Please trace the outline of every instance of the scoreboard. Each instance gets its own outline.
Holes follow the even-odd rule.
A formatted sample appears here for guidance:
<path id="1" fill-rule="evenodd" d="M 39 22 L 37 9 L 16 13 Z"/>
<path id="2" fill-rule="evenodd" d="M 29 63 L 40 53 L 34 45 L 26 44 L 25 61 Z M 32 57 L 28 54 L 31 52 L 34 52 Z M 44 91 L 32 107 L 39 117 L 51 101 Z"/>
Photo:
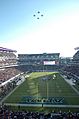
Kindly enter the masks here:
<path id="1" fill-rule="evenodd" d="M 43 64 L 46 65 L 55 65 L 55 61 L 44 61 Z"/>

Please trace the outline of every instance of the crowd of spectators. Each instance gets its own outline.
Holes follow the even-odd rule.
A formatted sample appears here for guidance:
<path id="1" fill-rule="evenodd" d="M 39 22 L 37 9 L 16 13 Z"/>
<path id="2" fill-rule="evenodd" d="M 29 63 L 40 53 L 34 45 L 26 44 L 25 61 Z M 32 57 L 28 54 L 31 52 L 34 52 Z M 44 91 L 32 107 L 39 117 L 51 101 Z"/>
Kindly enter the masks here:
<path id="1" fill-rule="evenodd" d="M 16 55 L 12 52 L 0 52 L 0 67 L 5 66 L 16 64 Z"/>
<path id="2" fill-rule="evenodd" d="M 60 110 L 59 112 L 55 111 L 50 112 L 46 113 L 42 111 L 42 112 L 37 111 L 35 112 L 36 111 L 30 112 L 32 111 L 22 110 L 14 111 L 5 106 L 3 108 L 1 105 L 0 110 L 0 119 L 79 119 L 79 113 L 77 112 L 73 112 L 69 111 L 67 112 L 63 112 Z"/>
<path id="3" fill-rule="evenodd" d="M 18 74 L 21 74 L 21 71 L 17 69 L 15 67 L 9 67 L 10 68 L 0 69 L 0 100 L 2 100 L 10 91 L 14 89 L 18 80 L 20 79 L 19 77 L 16 78 L 16 76 L 18 76 Z M 10 79 L 13 79 L 13 80 L 10 80 Z M 14 77 L 14 78 L 13 78 Z M 10 81 L 9 80 L 10 80 Z M 4 84 L 5 83 L 5 84 Z"/>
<path id="4" fill-rule="evenodd" d="M 79 76 L 79 66 L 73 65 L 75 66 L 69 66 L 65 67 L 65 69 L 64 70 L 68 72 L 70 72 L 78 76 Z"/>
<path id="5" fill-rule="evenodd" d="M 9 68 L 0 69 L 0 84 L 15 76 L 20 73 L 20 70 L 17 70 L 17 69 L 13 67 L 9 67 Z"/>
<path id="6" fill-rule="evenodd" d="M 0 100 L 1 100 L 9 93 L 16 87 L 16 83 L 17 82 L 14 81 L 10 82 L 5 85 L 0 87 Z"/>

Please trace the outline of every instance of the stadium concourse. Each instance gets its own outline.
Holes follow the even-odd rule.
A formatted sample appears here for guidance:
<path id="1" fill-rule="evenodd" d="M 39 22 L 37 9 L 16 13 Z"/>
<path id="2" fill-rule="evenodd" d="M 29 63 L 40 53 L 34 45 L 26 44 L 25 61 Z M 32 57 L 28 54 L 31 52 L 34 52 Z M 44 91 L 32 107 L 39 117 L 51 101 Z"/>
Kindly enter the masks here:
<path id="1" fill-rule="evenodd" d="M 53 53 L 45 54 L 47 53 L 41 54 L 35 54 L 29 55 L 25 54 L 19 54 L 17 59 L 16 52 L 17 52 L 16 50 L 12 50 L 7 48 L 0 47 L 0 101 L 13 90 L 16 86 L 17 82 L 21 80 L 21 74 L 26 72 L 39 71 L 55 71 L 55 70 L 60 72 L 64 74 L 69 78 L 73 77 L 74 80 L 79 83 L 78 77 L 79 75 L 79 61 L 78 63 L 79 56 L 79 52 L 76 53 L 73 57 L 73 58 L 72 62 L 68 62 L 67 64 L 61 63 L 61 58 L 59 57 L 60 53 Z M 2 104 L 0 107 L 0 119 L 79 119 L 79 113 L 77 112 L 62 112 L 61 110 L 58 112 L 54 111 L 47 114 L 43 112 L 42 113 L 38 112 L 38 110 L 35 112 L 31 112 L 27 110 L 23 111 L 15 111 L 9 109 L 9 108 Z"/>

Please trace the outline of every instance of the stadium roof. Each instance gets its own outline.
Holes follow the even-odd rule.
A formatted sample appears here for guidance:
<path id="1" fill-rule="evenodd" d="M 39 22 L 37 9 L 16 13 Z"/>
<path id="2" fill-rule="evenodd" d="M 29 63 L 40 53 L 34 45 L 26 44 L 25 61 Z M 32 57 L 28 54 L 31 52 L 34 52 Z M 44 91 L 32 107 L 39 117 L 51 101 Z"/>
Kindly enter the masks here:
<path id="1" fill-rule="evenodd" d="M 77 47 L 73 49 L 78 50 L 79 50 L 79 47 Z"/>
<path id="2" fill-rule="evenodd" d="M 39 53 L 37 54 L 17 54 L 20 55 L 31 55 L 29 56 L 36 55 L 60 55 L 60 53 L 40 53 L 42 54 Z"/>
<path id="3" fill-rule="evenodd" d="M 18 51 L 6 48 L 0 47 L 0 51 L 5 51 L 12 52 L 16 52 Z"/>

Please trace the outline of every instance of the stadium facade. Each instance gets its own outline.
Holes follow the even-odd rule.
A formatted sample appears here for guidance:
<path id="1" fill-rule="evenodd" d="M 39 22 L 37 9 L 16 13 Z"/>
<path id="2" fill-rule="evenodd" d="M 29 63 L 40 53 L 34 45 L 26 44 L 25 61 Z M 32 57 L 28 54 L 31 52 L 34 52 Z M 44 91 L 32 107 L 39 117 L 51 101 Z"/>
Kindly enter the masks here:
<path id="1" fill-rule="evenodd" d="M 59 57 L 60 53 L 45 53 L 41 54 L 18 54 L 18 65 L 22 68 L 20 69 L 24 69 L 25 66 L 25 69 L 32 71 L 41 71 L 52 70 L 58 67 L 59 63 Z"/>
<path id="2" fill-rule="evenodd" d="M 33 64 L 40 65 L 38 64 L 47 65 L 54 65 L 59 64 L 59 57 L 60 53 L 45 53 L 41 54 L 18 54 L 18 60 L 19 58 L 18 63 L 21 64 Z"/>

